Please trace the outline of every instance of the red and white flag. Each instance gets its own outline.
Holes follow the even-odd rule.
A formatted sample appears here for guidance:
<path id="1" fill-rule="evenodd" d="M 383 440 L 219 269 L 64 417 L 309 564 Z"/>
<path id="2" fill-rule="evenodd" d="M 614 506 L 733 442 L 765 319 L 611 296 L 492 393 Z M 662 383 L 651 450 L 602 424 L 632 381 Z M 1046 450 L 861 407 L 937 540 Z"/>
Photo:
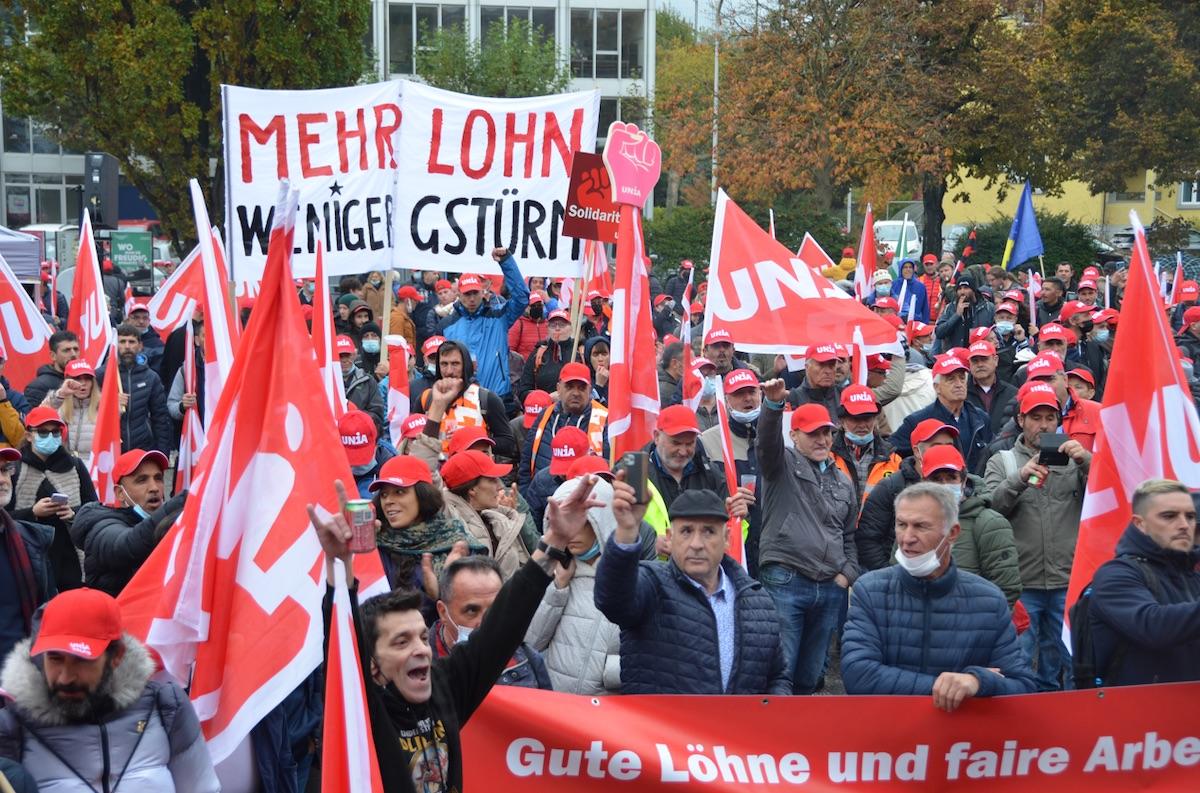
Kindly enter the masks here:
<path id="1" fill-rule="evenodd" d="M 585 295 L 590 294 L 593 290 L 598 292 L 606 298 L 612 295 L 613 287 L 610 275 L 607 257 L 604 245 L 598 241 L 586 240 L 584 244 L 584 274 L 587 281 L 584 290 Z"/>
<path id="2" fill-rule="evenodd" d="M 1066 603 L 1067 612 L 1102 563 L 1113 558 L 1117 542 L 1130 521 L 1132 493 L 1144 481 L 1151 478 L 1177 479 L 1194 491 L 1200 487 L 1200 423 L 1169 324 L 1162 309 L 1161 300 L 1154 278 L 1144 230 L 1134 213 L 1130 213 L 1135 237 L 1121 315 L 1121 324 L 1138 329 L 1136 333 L 1117 334 L 1109 369 L 1114 372 L 1136 372 L 1136 376 L 1110 378 L 1105 390 L 1101 412 L 1102 431 L 1098 434 L 1087 482 Z"/>
<path id="3" fill-rule="evenodd" d="M 148 306 L 151 327 L 155 329 L 164 340 L 173 332 L 188 323 L 192 316 L 195 308 L 203 298 L 204 294 L 203 276 L 200 265 L 196 263 L 199 259 L 200 251 L 198 245 L 183 260 L 162 284 L 149 301 Z"/>
<path id="4" fill-rule="evenodd" d="M 205 437 L 204 429 L 197 404 L 185 409 L 174 486 L 175 494 L 189 489 L 194 475 L 194 469 L 204 445 Z M 196 394 L 197 382 L 195 360 L 195 342 L 193 329 L 190 322 L 185 322 L 185 356 L 182 374 L 185 393 Z"/>
<path id="5" fill-rule="evenodd" d="M 85 207 L 80 233 L 72 295 L 67 328 L 78 336 L 80 344 L 80 358 L 87 361 L 95 370 L 99 370 L 107 352 L 116 345 L 115 332 L 109 320 L 109 311 L 103 287 L 102 277 L 93 237 L 89 211 Z"/>
<path id="6" fill-rule="evenodd" d="M 58 297 L 57 283 L 58 279 L 58 264 L 56 260 L 50 260 L 49 265 L 50 285 L 49 283 L 50 292 L 49 305 L 51 317 L 56 320 L 58 319 L 57 309 L 58 305 L 57 297 Z"/>
<path id="7" fill-rule="evenodd" d="M 1177 265 L 1172 283 L 1172 288 L 1170 300 L 1170 306 L 1176 306 L 1181 302 L 1180 297 L 1180 291 L 1185 280 L 1185 273 L 1184 271 L 1181 252 L 1177 250 Z"/>
<path id="8" fill-rule="evenodd" d="M 613 461 L 625 452 L 639 450 L 652 440 L 660 404 L 654 352 L 655 346 L 649 294 L 648 267 L 642 234 L 640 210 L 624 203 L 620 208 L 620 223 L 618 232 L 616 282 L 613 300 L 612 343 L 609 388 L 609 442 Z"/>
<path id="9" fill-rule="evenodd" d="M 873 293 L 873 275 L 877 267 L 877 246 L 873 229 L 873 208 L 868 204 L 866 211 L 858 249 L 854 285 L 855 298 L 860 301 L 864 300 Z"/>
<path id="10" fill-rule="evenodd" d="M 402 439 L 403 423 L 410 413 L 410 392 L 408 372 L 411 352 L 407 340 L 402 336 L 393 334 L 385 337 L 388 356 L 388 374 L 387 419 L 391 444 L 398 447 Z"/>
<path id="11" fill-rule="evenodd" d="M 723 399 L 716 399 L 716 405 L 724 466 L 730 496 L 736 495 L 740 482 L 733 446 L 727 407 Z M 746 568 L 744 541 L 742 529 L 742 520 L 731 516 L 728 521 L 729 535 L 729 543 L 727 551 L 732 558 Z"/>
<path id="12" fill-rule="evenodd" d="M 332 307 L 328 281 L 324 267 L 323 243 L 318 239 L 315 266 L 315 285 L 313 299 L 313 318 L 311 336 L 321 380 L 335 419 L 339 421 L 347 409 L 345 387 L 338 356 L 334 352 L 335 331 L 333 324 Z"/>
<path id="13" fill-rule="evenodd" d="M 309 502 L 325 515 L 340 508 L 333 481 L 353 482 L 344 454 L 329 454 L 341 441 L 324 395 L 295 292 L 290 267 L 297 196 L 283 183 L 270 238 L 261 296 L 207 430 L 206 444 L 195 469 L 191 494 L 180 517 L 119 597 L 126 629 L 158 652 L 168 673 L 190 682 L 189 694 L 216 763 L 228 757 L 253 727 L 323 661 L 322 612 L 324 562 L 305 507 Z M 362 554 L 355 560 L 361 598 L 388 589 L 377 554 Z"/>
<path id="14" fill-rule="evenodd" d="M 835 263 L 810 233 L 806 232 L 801 245 L 798 249 L 796 256 L 819 276 L 827 268 L 832 267 Z"/>
<path id="15" fill-rule="evenodd" d="M 92 439 L 92 449 L 88 463 L 89 474 L 94 484 L 98 499 L 103 505 L 116 506 L 115 481 L 112 473 L 117 459 L 122 453 L 120 423 L 120 388 L 116 349 L 111 352 L 110 362 L 105 371 Z"/>
<path id="16" fill-rule="evenodd" d="M 228 294 L 228 274 L 215 230 L 210 222 L 203 194 L 197 181 L 193 178 L 189 183 L 198 238 L 203 285 L 203 295 L 200 305 L 204 308 L 205 392 L 205 427 L 210 426 L 220 394 L 231 373 L 240 333 L 240 324 Z"/>
<path id="17" fill-rule="evenodd" d="M 772 239 L 776 239 L 776 234 L 775 219 L 774 215 L 773 208 L 769 208 L 769 227 L 768 231 Z"/>
<path id="18" fill-rule="evenodd" d="M 132 285 L 127 284 L 124 291 L 124 310 L 123 317 L 128 317 L 136 301 L 134 295 Z"/>
<path id="19" fill-rule="evenodd" d="M 692 327 L 691 308 L 694 273 L 694 268 L 688 271 L 688 281 L 683 294 L 683 310 L 680 334 L 682 344 L 683 372 L 681 386 L 682 403 L 694 411 L 698 409 L 702 400 L 703 380 L 695 364 L 692 341 Z"/>
<path id="20" fill-rule="evenodd" d="M 0 255 L 0 338 L 6 363 L 4 374 L 15 389 L 23 389 L 36 375 L 37 369 L 49 360 L 48 341 L 53 332 L 39 309 L 26 292 L 4 258 Z"/>

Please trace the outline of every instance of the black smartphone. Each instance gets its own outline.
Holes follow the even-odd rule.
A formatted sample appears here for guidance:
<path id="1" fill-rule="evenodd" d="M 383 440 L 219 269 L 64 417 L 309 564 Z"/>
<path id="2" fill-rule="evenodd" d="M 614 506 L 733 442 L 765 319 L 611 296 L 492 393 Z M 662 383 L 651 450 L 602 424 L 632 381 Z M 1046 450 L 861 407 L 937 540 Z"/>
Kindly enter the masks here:
<path id="1" fill-rule="evenodd" d="M 1045 466 L 1064 466 L 1069 464 L 1070 458 L 1066 453 L 1060 452 L 1058 448 L 1071 439 L 1067 435 L 1060 433 L 1053 434 L 1042 434 L 1039 439 L 1039 455 L 1038 462 Z"/>
<path id="2" fill-rule="evenodd" d="M 614 474 L 625 472 L 624 481 L 634 489 L 635 496 L 637 503 L 642 504 L 650 502 L 647 484 L 648 472 L 648 453 L 643 451 L 624 453 L 615 466 Z"/>

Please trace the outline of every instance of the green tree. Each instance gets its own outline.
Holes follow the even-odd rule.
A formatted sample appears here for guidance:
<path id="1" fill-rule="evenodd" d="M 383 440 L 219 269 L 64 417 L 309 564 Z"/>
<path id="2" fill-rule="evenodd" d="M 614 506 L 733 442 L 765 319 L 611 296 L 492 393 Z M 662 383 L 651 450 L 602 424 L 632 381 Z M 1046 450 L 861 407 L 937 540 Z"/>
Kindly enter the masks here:
<path id="1" fill-rule="evenodd" d="M 0 79 L 4 80 L 6 114 L 30 117 L 47 125 L 49 134 L 67 148 L 107 151 L 119 159 L 123 172 L 153 206 L 180 253 L 195 239 L 187 179 L 197 177 L 204 187 L 214 220 L 219 222 L 222 208 L 220 84 L 282 89 L 330 87 L 355 83 L 366 73 L 371 59 L 363 46 L 370 14 L 370 4 L 320 0 L 294 0 L 284 3 L 249 0 L 216 0 L 206 3 L 139 0 L 135 3 L 101 0 L 81 4 L 41 0 L 21 0 L 26 16 L 13 14 L 16 30 L 0 61 Z M 212 159 L 218 161 L 215 179 L 208 179 Z M 16 10 L 16 0 L 0 0 L 7 8 Z"/>
<path id="2" fill-rule="evenodd" d="M 1043 258 L 1050 276 L 1052 266 L 1061 261 L 1071 262 L 1077 271 L 1095 262 L 1098 250 L 1092 230 L 1088 225 L 1071 219 L 1064 213 L 1046 213 L 1035 210 L 1038 227 L 1045 251 Z M 988 221 L 975 226 L 977 239 L 970 260 L 972 264 L 990 263 L 997 267 L 1002 260 L 1012 222 L 1012 217 L 997 216 Z M 960 257 L 967 242 L 965 236 L 958 244 L 955 257 Z M 1039 265 L 1038 260 L 1032 260 L 1024 265 L 1037 271 Z"/>
<path id="3" fill-rule="evenodd" d="M 539 26 L 533 29 L 523 20 L 509 19 L 507 27 L 497 24 L 490 27 L 481 45 L 473 42 L 461 26 L 441 29 L 431 34 L 421 31 L 424 39 L 417 53 L 416 66 L 417 74 L 429 84 L 439 88 L 480 96 L 499 97 L 536 96 L 561 92 L 569 85 L 570 74 L 566 64 L 560 62 L 554 43 Z"/>

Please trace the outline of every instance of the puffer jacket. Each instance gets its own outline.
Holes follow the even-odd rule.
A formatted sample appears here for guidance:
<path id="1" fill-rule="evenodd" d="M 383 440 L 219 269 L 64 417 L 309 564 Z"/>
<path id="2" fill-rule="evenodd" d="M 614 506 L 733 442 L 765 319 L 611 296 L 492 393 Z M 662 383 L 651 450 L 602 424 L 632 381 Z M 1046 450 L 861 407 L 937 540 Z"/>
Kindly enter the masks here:
<path id="1" fill-rule="evenodd" d="M 547 338 L 548 328 L 548 322 L 544 317 L 536 320 L 526 315 L 522 315 L 509 329 L 507 335 L 509 349 L 517 353 L 527 360 L 536 345 Z"/>
<path id="2" fill-rule="evenodd" d="M 957 417 L 939 400 L 935 399 L 929 406 L 908 415 L 890 437 L 896 452 L 904 456 L 912 455 L 911 434 L 919 423 L 932 417 L 942 423 L 956 428 L 959 433 L 956 443 L 967 464 L 968 470 L 976 470 L 980 459 L 986 454 L 987 448 L 993 437 L 990 416 L 970 401 L 964 402 Z"/>
<path id="3" fill-rule="evenodd" d="M 439 332 L 447 339 L 462 342 L 474 353 L 477 363 L 478 383 L 502 397 L 511 392 L 508 361 L 508 330 L 524 312 L 528 304 L 530 293 L 511 253 L 500 262 L 509 299 L 497 307 L 483 302 L 475 312 L 468 312 L 461 303 L 455 303 L 449 316 L 439 323 Z"/>
<path id="4" fill-rule="evenodd" d="M 67 435 L 63 440 L 69 452 L 75 456 L 86 459 L 90 457 L 96 421 L 88 416 L 91 399 L 96 398 L 96 391 L 85 401 L 72 396 L 72 413 L 69 420 L 62 411 L 65 400 L 58 395 L 58 388 L 47 393 L 42 403 L 56 410 L 68 425 Z"/>
<path id="5" fill-rule="evenodd" d="M 1104 670 L 1121 642 L 1126 646 L 1124 659 L 1106 683 L 1110 685 L 1132 685 L 1200 680 L 1200 545 L 1184 551 L 1163 548 L 1131 524 L 1125 530 L 1116 548 L 1116 557 L 1101 566 L 1093 577 L 1090 616 L 1098 668 Z M 1155 574 L 1157 587 L 1152 588 L 1135 556 L 1142 558 Z"/>
<path id="6" fill-rule="evenodd" d="M 158 450 L 168 455 L 173 445 L 173 426 L 166 404 L 166 390 L 158 375 L 145 364 L 136 363 L 131 367 L 119 366 L 118 373 L 121 389 L 129 397 L 127 406 L 120 418 L 122 449 L 126 451 L 133 449 Z M 104 383 L 105 370 L 96 372 L 96 382 Z"/>
<path id="7" fill-rule="evenodd" d="M 26 385 L 23 392 L 26 399 L 31 406 L 41 405 L 48 391 L 55 390 L 62 386 L 65 378 L 64 372 L 49 364 L 39 366 L 35 378 Z"/>
<path id="8" fill-rule="evenodd" d="M 903 695 L 931 695 L 933 684 L 940 673 L 947 671 L 972 674 L 980 681 L 977 697 L 1029 693 L 1035 690 L 1034 676 L 1021 650 L 1004 596 L 996 586 L 973 574 L 960 571 L 954 563 L 938 578 L 915 578 L 897 565 L 866 573 L 853 588 L 842 644 L 842 674 L 848 694 Z M 1002 675 L 995 674 L 989 668 L 1000 668 Z"/>
<path id="9" fill-rule="evenodd" d="M 570 338 L 560 342 L 553 342 L 547 339 L 534 345 L 526 359 L 517 388 L 517 396 L 522 402 L 531 390 L 543 390 L 551 394 L 555 392 L 562 367 L 571 360 L 572 348 L 575 342 Z"/>
<path id="10" fill-rule="evenodd" d="M 904 458 L 897 473 L 883 479 L 871 492 L 864 503 L 859 518 L 855 538 L 860 568 L 864 571 L 882 568 L 890 564 L 895 547 L 895 519 L 894 502 L 896 497 L 904 488 L 921 480 L 914 457 Z"/>
<path id="11" fill-rule="evenodd" d="M 969 276 L 974 294 L 974 300 L 962 316 L 957 312 L 957 298 L 952 294 L 949 302 L 943 307 L 935 327 L 935 334 L 939 343 L 939 349 L 944 351 L 956 347 L 968 347 L 970 329 L 994 325 L 995 306 L 980 295 L 977 281 L 974 276 Z"/>
<path id="12" fill-rule="evenodd" d="M 588 562 L 575 560 L 575 572 L 565 587 L 559 588 L 556 583 L 549 586 L 526 634 L 526 642 L 543 653 L 555 691 L 590 696 L 620 693 L 620 629 L 606 618 L 596 605 L 594 595 L 597 569 L 601 556 Z M 587 517 L 603 553 L 609 539 L 615 531 L 616 525 L 611 505 L 612 486 L 601 480 L 596 483 L 591 496 L 604 502 L 606 506 L 589 508 Z M 564 482 L 553 494 L 554 499 L 564 499 L 573 494 L 582 480 L 577 479 Z"/>
<path id="13" fill-rule="evenodd" d="M 722 685 L 718 638 L 715 618 L 706 597 L 673 562 L 639 561 L 640 549 L 624 549 L 615 542 L 615 535 L 605 544 L 597 567 L 594 596 L 598 610 L 621 628 L 621 664 L 622 694 L 791 694 L 791 685 L 786 672 L 779 632 L 779 618 L 770 595 L 727 554 L 721 561 L 722 570 L 732 581 L 735 591 L 736 650 L 728 687 Z"/>
<path id="14" fill-rule="evenodd" d="M 1043 487 L 1034 487 L 1020 477 L 1020 470 L 1037 452 L 1026 445 L 1022 435 L 1010 450 L 998 452 L 989 460 L 984 478 L 984 494 L 991 498 L 991 507 L 1007 519 L 1012 527 L 1015 538 L 1022 581 L 1024 588 L 1043 590 L 1062 588 L 1068 585 L 1080 520 L 1088 469 L 1072 461 L 1066 466 L 1052 466 Z"/>
<path id="15" fill-rule="evenodd" d="M 162 503 L 148 518 L 143 519 L 130 507 L 114 508 L 95 502 L 81 506 L 70 528 L 71 540 L 84 554 L 84 580 L 89 587 L 101 590 L 116 597 L 153 551 L 159 538 L 168 526 L 158 527 L 166 520 L 173 520 L 184 505 L 186 493 L 182 493 Z"/>
<path id="16" fill-rule="evenodd" d="M 382 434 L 384 430 L 385 404 L 379 393 L 376 381 L 367 372 L 355 365 L 342 375 L 347 400 L 361 410 L 370 414 L 376 426 L 377 432 Z"/>
<path id="17" fill-rule="evenodd" d="M 96 723 L 70 722 L 51 698 L 43 672 L 29 656 L 30 639 L 22 641 L 8 657 L 0 674 L 0 685 L 14 698 L 14 702 L 0 711 L 0 755 L 21 763 L 38 782 L 40 793 L 93 793 L 98 790 L 127 791 L 154 791 L 158 793 L 217 793 L 220 788 L 197 717 L 183 689 L 174 684 L 151 681 L 155 666 L 144 646 L 126 633 L 124 662 L 113 669 L 110 680 L 113 708 Z M 111 776 L 103 781 L 106 769 Z"/>
<path id="18" fill-rule="evenodd" d="M 531 557 L 522 539 L 522 531 L 525 521 L 525 515 L 513 509 L 500 506 L 478 512 L 463 499 L 447 489 L 443 489 L 446 513 L 451 517 L 460 520 L 471 535 L 487 548 L 489 554 L 500 564 L 502 579 L 506 581 Z"/>
<path id="19" fill-rule="evenodd" d="M 969 474 L 967 494 L 959 508 L 960 537 L 953 543 L 952 552 L 955 563 L 961 570 L 978 575 L 1000 588 L 1010 606 L 1016 602 L 1022 590 L 1016 547 L 1011 525 L 1002 515 L 987 506 L 987 500 L 978 492 L 982 487 L 982 478 Z"/>

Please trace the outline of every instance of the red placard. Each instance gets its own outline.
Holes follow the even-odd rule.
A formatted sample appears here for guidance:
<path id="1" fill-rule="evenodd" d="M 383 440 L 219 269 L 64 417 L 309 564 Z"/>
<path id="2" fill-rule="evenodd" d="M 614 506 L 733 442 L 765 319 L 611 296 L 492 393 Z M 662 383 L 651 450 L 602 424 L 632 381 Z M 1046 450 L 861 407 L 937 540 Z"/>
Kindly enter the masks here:
<path id="1" fill-rule="evenodd" d="M 565 209 L 563 232 L 566 236 L 603 242 L 615 242 L 619 223 L 619 209 L 612 199 L 612 193 L 608 172 L 600 155 L 584 152 L 576 152 L 573 158 L 569 188 Z"/>

